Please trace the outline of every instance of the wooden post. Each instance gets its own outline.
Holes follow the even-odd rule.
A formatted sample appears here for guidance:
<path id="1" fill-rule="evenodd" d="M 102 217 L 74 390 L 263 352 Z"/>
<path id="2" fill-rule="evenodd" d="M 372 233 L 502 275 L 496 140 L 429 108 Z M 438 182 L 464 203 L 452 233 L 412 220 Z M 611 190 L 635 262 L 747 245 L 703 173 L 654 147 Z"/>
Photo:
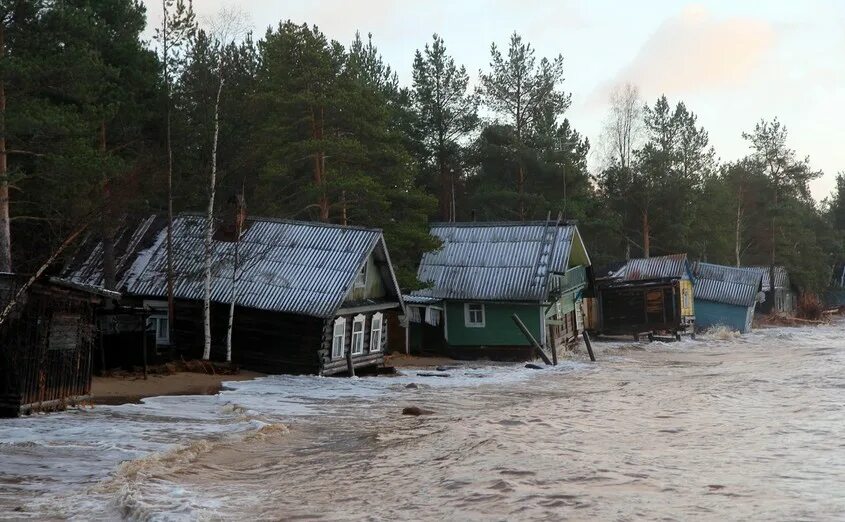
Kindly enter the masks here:
<path id="1" fill-rule="evenodd" d="M 558 362 L 557 349 L 555 342 L 555 338 L 552 334 L 551 336 L 549 331 L 547 334 L 551 339 L 551 343 L 552 359 L 553 365 L 557 366 Z"/>
<path id="2" fill-rule="evenodd" d="M 517 326 L 529 341 L 536 351 L 547 365 L 551 365 L 552 361 L 548 357 L 544 351 L 542 347 L 536 340 L 515 312 L 512 316 L 513 321 L 515 322 Z"/>
<path id="3" fill-rule="evenodd" d="M 142 346 L 142 350 L 143 372 L 144 380 L 147 380 L 148 374 L 147 351 L 146 318 L 147 317 L 142 314 L 139 321 L 141 328 Z"/>
<path id="4" fill-rule="evenodd" d="M 351 350 L 351 345 L 350 347 L 346 352 L 346 359 L 349 377 L 354 377 L 355 375 L 354 365 L 353 364 Z"/>
<path id="5" fill-rule="evenodd" d="M 591 361 L 595 362 L 596 360 L 591 344 L 591 341 L 588 333 L 585 329 L 582 333 L 588 352 Z"/>

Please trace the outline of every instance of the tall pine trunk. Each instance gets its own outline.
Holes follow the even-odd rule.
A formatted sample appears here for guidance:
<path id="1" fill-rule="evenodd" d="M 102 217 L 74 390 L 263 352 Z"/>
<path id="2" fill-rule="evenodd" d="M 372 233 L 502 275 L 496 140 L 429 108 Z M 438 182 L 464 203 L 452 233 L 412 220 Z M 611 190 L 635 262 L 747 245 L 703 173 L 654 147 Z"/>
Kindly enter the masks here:
<path id="1" fill-rule="evenodd" d="M 211 288 L 214 226 L 214 203 L 216 192 L 217 157 L 219 130 L 219 116 L 220 100 L 224 81 L 222 74 L 222 54 L 218 65 L 219 69 L 219 80 L 215 103 L 214 116 L 214 129 L 211 172 L 209 183 L 209 195 L 205 241 L 205 268 L 203 313 L 204 311 L 204 345 L 203 360 L 209 360 L 211 353 Z"/>
<path id="2" fill-rule="evenodd" d="M 0 272 L 12 272 L 11 251 L 10 218 L 10 200 L 6 143 L 6 96 L 4 79 L 0 77 Z M 0 60 L 5 60 L 5 25 L 0 22 Z"/>
<path id="3" fill-rule="evenodd" d="M 643 238 L 643 258 L 650 258 L 650 233 L 649 216 L 649 212 L 647 208 L 643 212 L 642 228 Z"/>
<path id="4" fill-rule="evenodd" d="M 741 234 L 742 212 L 742 186 L 739 190 L 737 202 L 735 231 L 735 262 L 737 267 L 741 267 Z"/>
<path id="5" fill-rule="evenodd" d="M 520 164 L 518 169 L 517 188 L 519 203 L 519 220 L 524 221 L 526 217 L 525 210 L 524 192 L 525 176 L 525 171 L 524 166 Z"/>
<path id="6" fill-rule="evenodd" d="M 163 15 L 162 30 L 163 73 L 165 88 L 166 118 L 167 181 L 167 212 L 166 235 L 166 281 L 168 312 L 168 336 L 172 342 L 173 337 L 175 318 L 174 277 L 173 248 L 173 195 L 172 191 L 173 161 L 171 130 L 171 108 L 172 104 L 168 70 L 168 42 L 167 38 L 168 32 L 167 22 L 168 18 L 167 1 L 162 0 Z"/>
<path id="7" fill-rule="evenodd" d="M 100 233 L 103 252 L 103 283 L 105 288 L 111 290 L 116 289 L 116 275 L 114 245 L 110 219 L 111 211 L 111 203 L 110 182 L 107 176 L 103 175 L 103 184 L 104 211 L 100 215 Z M 104 159 L 107 153 L 106 124 L 104 120 L 101 120 L 100 129 L 100 151 Z"/>

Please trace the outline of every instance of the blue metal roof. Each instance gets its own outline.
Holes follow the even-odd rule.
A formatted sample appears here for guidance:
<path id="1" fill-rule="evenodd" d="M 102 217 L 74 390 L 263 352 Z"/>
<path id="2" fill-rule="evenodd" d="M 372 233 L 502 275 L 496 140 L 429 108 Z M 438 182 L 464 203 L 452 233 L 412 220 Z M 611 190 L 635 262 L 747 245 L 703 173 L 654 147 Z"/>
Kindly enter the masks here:
<path id="1" fill-rule="evenodd" d="M 676 254 L 672 255 L 644 258 L 631 259 L 621 268 L 612 275 L 612 277 L 629 281 L 668 278 L 684 278 L 691 275 L 689 264 L 687 260 L 687 254 Z"/>
<path id="2" fill-rule="evenodd" d="M 693 266 L 693 273 L 695 277 L 694 286 L 694 295 L 696 299 L 747 307 L 755 305 L 758 293 L 761 288 L 763 269 L 754 269 L 733 267 L 700 262 L 696 262 Z"/>
<path id="3" fill-rule="evenodd" d="M 307 222 L 251 217 L 239 244 L 240 272 L 237 304 L 244 307 L 330 318 L 344 301 L 357 273 L 373 250 L 390 265 L 388 253 L 380 230 Z M 200 300 L 204 298 L 204 238 L 206 217 L 185 214 L 173 219 L 174 296 L 178 298 Z M 167 294 L 167 280 L 166 229 L 162 228 L 153 234 L 151 246 L 128 253 L 130 261 L 117 286 L 123 293 L 141 296 L 165 298 Z M 231 296 L 235 242 L 214 240 L 212 259 L 212 301 L 228 304 Z M 78 283 L 102 280 L 101 249 L 96 246 L 77 269 L 65 276 Z M 401 299 L 391 266 L 387 280 L 394 286 L 387 291 Z M 131 233 L 133 239 L 149 228 L 145 219 L 137 230 Z"/>
<path id="4" fill-rule="evenodd" d="M 443 299 L 503 301 L 545 301 L 548 293 L 548 278 L 551 273 L 564 273 L 568 266 L 573 239 L 580 236 L 575 225 L 550 222 L 514 223 L 451 223 L 433 224 L 430 233 L 442 241 L 441 249 L 424 254 L 418 272 L 418 279 L 431 284 L 430 288 L 417 291 L 413 295 Z"/>

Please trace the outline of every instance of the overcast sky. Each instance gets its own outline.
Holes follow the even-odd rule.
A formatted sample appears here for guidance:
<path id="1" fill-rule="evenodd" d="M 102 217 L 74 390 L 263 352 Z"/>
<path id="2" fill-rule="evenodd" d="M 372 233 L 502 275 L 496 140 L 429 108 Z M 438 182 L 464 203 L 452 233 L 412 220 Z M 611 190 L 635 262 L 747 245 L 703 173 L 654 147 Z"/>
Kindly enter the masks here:
<path id="1" fill-rule="evenodd" d="M 513 30 L 532 43 L 540 56 L 564 55 L 566 70 L 565 90 L 573 94 L 573 105 L 566 115 L 575 127 L 595 143 L 599 138 L 608 107 L 608 93 L 617 83 L 634 82 L 650 104 L 664 92 L 672 103 L 683 100 L 707 130 L 718 155 L 724 162 L 742 157 L 749 150 L 740 133 L 752 129 L 759 119 L 777 117 L 789 128 L 789 144 L 800 156 L 809 155 L 813 167 L 824 171 L 824 177 L 811 184 L 816 199 L 826 197 L 832 189 L 836 171 L 845 171 L 845 0 L 762 1 L 717 0 L 693 3 L 665 0 L 634 2 L 615 0 L 429 0 L 425 1 L 357 0 L 194 0 L 195 9 L 201 17 L 212 17 L 224 6 L 239 8 L 246 13 L 259 37 L 268 27 L 286 19 L 317 25 L 327 36 L 348 45 L 357 30 L 364 34 L 371 33 L 384 58 L 396 69 L 403 84 L 410 84 L 413 53 L 438 33 L 444 38 L 449 53 L 475 77 L 488 66 L 491 41 L 503 48 Z M 150 24 L 161 24 L 160 1 L 146 0 Z"/>

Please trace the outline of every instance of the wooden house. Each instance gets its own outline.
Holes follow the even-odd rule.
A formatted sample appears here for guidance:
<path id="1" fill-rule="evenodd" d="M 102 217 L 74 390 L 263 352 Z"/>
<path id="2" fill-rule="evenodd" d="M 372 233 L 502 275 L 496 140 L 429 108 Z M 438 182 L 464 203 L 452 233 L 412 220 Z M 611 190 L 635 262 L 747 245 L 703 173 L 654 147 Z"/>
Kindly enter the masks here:
<path id="1" fill-rule="evenodd" d="M 787 270 L 784 266 L 756 266 L 751 268 L 763 270 L 762 289 L 764 293 L 765 299 L 757 304 L 756 308 L 756 312 L 766 314 L 776 313 L 779 314 L 794 314 L 797 307 L 797 292 L 791 282 L 789 274 Z"/>
<path id="2" fill-rule="evenodd" d="M 651 336 L 668 333 L 679 339 L 682 334 L 693 334 L 696 321 L 691 267 L 685 254 L 630 260 L 610 276 L 596 280 L 594 300 L 589 303 L 589 328 L 599 335 L 632 335 L 637 339 L 642 333 Z"/>
<path id="3" fill-rule="evenodd" d="M 716 326 L 723 326 L 742 333 L 751 331 L 755 307 L 761 297 L 763 270 L 733 267 L 700 262 L 693 263 L 695 311 L 696 326 L 701 329 Z"/>
<path id="4" fill-rule="evenodd" d="M 98 288 L 73 283 L 57 278 L 41 278 L 18 296 L 20 287 L 26 282 L 13 274 L 3 274 L 0 278 L 0 309 L 17 297 L 15 306 L 0 327 L 0 417 L 14 416 L 32 411 L 57 409 L 87 398 L 90 393 L 92 374 L 92 359 L 97 339 L 95 312 L 105 301 L 118 298 L 119 294 Z"/>
<path id="5" fill-rule="evenodd" d="M 825 293 L 825 305 L 833 308 L 845 307 L 845 262 L 843 262 L 838 264 L 834 267 L 832 280 L 830 285 Z"/>
<path id="6" fill-rule="evenodd" d="M 518 316 L 536 340 L 543 346 L 556 349 L 577 336 L 581 327 L 579 300 L 590 279 L 590 260 L 577 227 L 573 224 L 549 221 L 510 223 L 441 223 L 432 225 L 431 232 L 441 243 L 441 248 L 423 255 L 418 273 L 418 279 L 429 286 L 406 297 L 409 322 L 408 342 L 411 353 L 442 354 L 458 358 L 485 358 L 503 360 L 531 359 L 535 355 L 531 343 L 515 323 L 512 316 Z"/>
<path id="7" fill-rule="evenodd" d="M 233 362 L 245 368 L 271 373 L 303 373 L 327 375 L 346 373 L 351 369 L 374 368 L 383 365 L 386 340 L 385 312 L 403 312 L 403 302 L 381 230 L 266 218 L 248 218 L 240 239 L 220 228 L 215 233 L 212 248 L 212 360 L 224 360 L 229 308 L 235 287 L 235 308 L 232 342 Z M 173 219 L 174 317 L 169 316 L 167 302 L 167 240 L 163 221 L 149 217 L 119 236 L 116 244 L 127 245 L 128 251 L 116 248 L 117 287 L 124 295 L 123 303 L 152 310 L 148 326 L 155 334 L 157 345 L 179 356 L 200 357 L 203 344 L 204 251 L 205 217 L 185 213 Z M 102 247 L 94 243 L 68 266 L 66 277 L 89 283 L 102 281 Z"/>

